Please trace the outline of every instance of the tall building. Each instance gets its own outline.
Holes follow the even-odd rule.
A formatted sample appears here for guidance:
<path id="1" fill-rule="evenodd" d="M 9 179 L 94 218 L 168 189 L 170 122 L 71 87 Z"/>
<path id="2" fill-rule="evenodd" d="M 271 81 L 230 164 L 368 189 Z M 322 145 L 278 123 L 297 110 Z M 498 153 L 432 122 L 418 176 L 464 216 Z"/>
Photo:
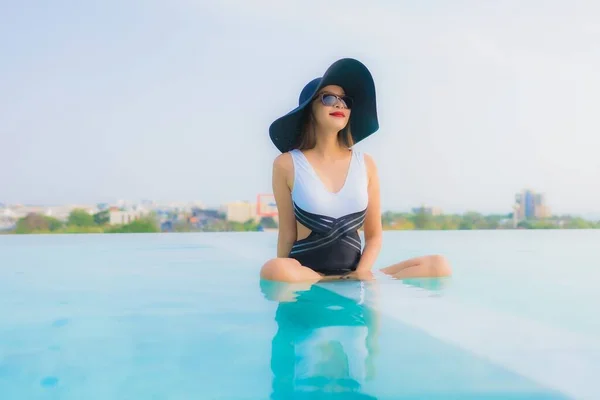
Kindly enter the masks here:
<path id="1" fill-rule="evenodd" d="M 515 215 L 517 220 L 547 218 L 552 215 L 546 201 L 545 195 L 536 193 L 533 190 L 525 189 L 515 195 L 515 199 L 516 203 L 513 207 Z"/>
<path id="2" fill-rule="evenodd" d="M 534 217 L 540 219 L 544 218 L 548 218 L 552 215 L 551 214 L 549 207 L 548 208 L 545 198 L 546 197 L 542 194 L 538 194 L 535 196 Z"/>

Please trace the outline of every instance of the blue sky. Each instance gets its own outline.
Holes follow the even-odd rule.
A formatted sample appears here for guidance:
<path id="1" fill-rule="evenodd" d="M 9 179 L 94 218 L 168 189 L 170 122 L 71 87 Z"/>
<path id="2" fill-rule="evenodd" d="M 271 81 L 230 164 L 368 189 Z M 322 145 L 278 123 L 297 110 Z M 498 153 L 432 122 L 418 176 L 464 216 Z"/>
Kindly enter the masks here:
<path id="1" fill-rule="evenodd" d="M 0 203 L 87 203 L 120 199 L 197 200 L 212 205 L 235 200 L 253 200 L 258 192 L 270 192 L 272 159 L 278 154 L 267 135 L 270 122 L 295 107 L 300 89 L 340 57 L 357 57 L 371 69 L 377 86 L 380 131 L 356 147 L 373 155 L 380 169 L 383 208 L 405 210 L 424 202 L 451 211 L 509 212 L 515 193 L 526 186 L 546 194 L 553 211 L 580 213 L 600 212 L 600 134 L 600 76 L 600 7 L 593 2 L 515 1 L 393 2 L 389 1 L 326 3 L 313 0 L 298 1 L 169 1 L 37 2 L 0 2 Z"/>

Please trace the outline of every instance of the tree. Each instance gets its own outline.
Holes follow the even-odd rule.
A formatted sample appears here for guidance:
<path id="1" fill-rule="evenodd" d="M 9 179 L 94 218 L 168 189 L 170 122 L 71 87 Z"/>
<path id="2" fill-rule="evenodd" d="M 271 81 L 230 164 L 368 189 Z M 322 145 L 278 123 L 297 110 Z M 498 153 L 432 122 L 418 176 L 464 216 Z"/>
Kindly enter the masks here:
<path id="1" fill-rule="evenodd" d="M 393 212 L 389 211 L 387 211 L 383 213 L 381 217 L 382 221 L 382 225 L 386 226 L 393 225 L 396 219 L 396 217 Z"/>
<path id="2" fill-rule="evenodd" d="M 424 208 L 420 208 L 419 212 L 413 215 L 412 221 L 417 229 L 422 230 L 435 229 L 435 224 L 433 220 L 432 216 L 425 212 Z"/>
<path id="3" fill-rule="evenodd" d="M 410 220 L 404 217 L 398 217 L 400 218 L 394 220 L 391 226 L 391 229 L 396 230 L 413 230 L 416 228 L 415 227 L 414 223 Z"/>
<path id="4" fill-rule="evenodd" d="M 82 209 L 73 209 L 70 214 L 67 221 L 68 225 L 80 227 L 87 227 L 94 226 L 95 224 L 94 216 L 90 214 L 86 211 Z"/>
<path id="5" fill-rule="evenodd" d="M 489 220 L 484 218 L 482 214 L 475 212 L 468 212 L 462 215 L 462 219 L 459 226 L 460 229 L 495 229 L 498 225 L 497 221 Z"/>
<path id="6" fill-rule="evenodd" d="M 273 217 L 264 217 L 262 218 L 261 219 L 259 225 L 266 229 L 276 229 L 278 226 Z"/>
<path id="7" fill-rule="evenodd" d="M 518 228 L 529 229 L 533 228 L 533 225 L 531 221 L 527 220 L 523 220 L 519 222 L 517 226 Z"/>
<path id="8" fill-rule="evenodd" d="M 444 230 L 455 230 L 459 228 L 461 222 L 460 217 L 453 215 L 444 215 L 437 218 L 437 223 L 439 227 L 439 229 Z"/>
<path id="9" fill-rule="evenodd" d="M 110 219 L 110 211 L 108 210 L 103 210 L 93 215 L 94 223 L 97 225 L 104 225 L 108 223 Z"/>
<path id="10" fill-rule="evenodd" d="M 531 222 L 531 228 L 534 229 L 554 229 L 557 227 L 556 224 L 549 220 L 536 220 Z"/>
<path id="11" fill-rule="evenodd" d="M 593 223 L 582 218 L 576 217 L 570 220 L 566 223 L 564 227 L 568 229 L 589 229 L 593 227 Z"/>
<path id="12" fill-rule="evenodd" d="M 62 222 L 56 219 L 51 217 L 45 216 L 35 213 L 30 213 L 25 217 L 18 220 L 16 226 L 15 233 L 20 234 L 32 233 L 39 232 L 49 232 L 57 230 L 62 227 Z"/>
<path id="13" fill-rule="evenodd" d="M 145 217 L 133 221 L 130 223 L 125 225 L 112 227 L 105 232 L 109 233 L 149 233 L 160 232 L 160 228 L 157 222 L 154 218 L 150 217 Z"/>
<path id="14" fill-rule="evenodd" d="M 459 229 L 462 230 L 470 230 L 474 229 L 474 225 L 472 220 L 466 219 L 462 219 L 459 225 Z"/>

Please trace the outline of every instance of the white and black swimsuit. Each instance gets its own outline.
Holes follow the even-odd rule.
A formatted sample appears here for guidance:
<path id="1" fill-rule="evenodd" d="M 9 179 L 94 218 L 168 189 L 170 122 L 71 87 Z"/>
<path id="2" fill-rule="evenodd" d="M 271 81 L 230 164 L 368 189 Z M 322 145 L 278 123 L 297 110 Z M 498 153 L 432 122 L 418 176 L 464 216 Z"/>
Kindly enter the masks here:
<path id="1" fill-rule="evenodd" d="M 295 242 L 288 256 L 297 259 L 301 264 L 325 275 L 334 275 L 347 273 L 355 270 L 362 253 L 362 245 L 358 230 L 364 223 L 368 202 L 368 176 L 363 154 L 352 149 L 352 156 L 345 183 L 340 191 L 333 193 L 326 188 L 302 152 L 297 149 L 290 151 L 294 165 L 294 180 L 292 194 L 295 216 L 298 222 L 312 231 L 308 237 Z"/>

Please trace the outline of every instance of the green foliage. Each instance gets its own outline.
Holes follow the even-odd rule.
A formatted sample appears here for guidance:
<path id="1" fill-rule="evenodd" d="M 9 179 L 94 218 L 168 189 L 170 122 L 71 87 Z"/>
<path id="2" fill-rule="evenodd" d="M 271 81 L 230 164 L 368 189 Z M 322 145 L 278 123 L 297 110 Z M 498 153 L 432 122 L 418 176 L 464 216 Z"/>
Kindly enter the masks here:
<path id="1" fill-rule="evenodd" d="M 59 220 L 52 217 L 42 215 L 35 213 L 31 213 L 24 217 L 18 220 L 15 229 L 15 233 L 19 234 L 42 233 L 48 233 L 56 231 L 60 229 L 63 224 Z"/>
<path id="2" fill-rule="evenodd" d="M 83 227 L 90 227 L 95 225 L 94 216 L 90 214 L 84 210 L 80 209 L 75 209 L 71 211 L 71 212 L 66 223 L 70 226 Z"/>
<path id="3" fill-rule="evenodd" d="M 451 214 L 433 216 L 421 211 L 414 213 L 395 213 L 387 211 L 382 214 L 382 222 L 383 228 L 387 230 L 410 229 L 435 230 L 478 230 L 501 229 L 513 229 L 512 214 L 497 214 L 485 215 L 475 212 L 467 212 L 461 215 L 449 215 Z M 564 216 L 542 219 L 532 219 L 519 222 L 517 228 L 522 229 L 600 229 L 600 222 L 594 222 L 585 220 L 581 218 Z"/>
<path id="4" fill-rule="evenodd" d="M 28 215 L 17 222 L 16 227 L 11 233 L 25 234 L 32 233 L 143 233 L 160 232 L 157 214 L 153 213 L 124 225 L 108 225 L 110 213 L 107 209 L 92 215 L 83 210 L 78 209 L 71 211 L 66 224 L 55 218 L 34 213 Z M 461 214 L 431 215 L 420 209 L 417 213 L 397 213 L 389 211 L 382 213 L 381 218 L 383 229 L 388 230 L 456 230 L 493 229 L 513 229 L 512 214 L 499 214 L 485 215 L 475 212 L 468 212 Z M 187 220 L 174 221 L 173 232 L 187 232 L 199 230 L 210 232 L 219 232 L 232 231 L 237 232 L 258 231 L 260 227 L 268 229 L 277 229 L 277 224 L 273 218 L 269 217 L 262 218 L 258 223 L 252 219 L 243 223 L 227 221 L 221 215 L 221 219 L 217 219 L 202 228 L 197 228 Z M 518 223 L 517 229 L 600 229 L 600 221 L 595 222 L 576 217 L 564 216 L 558 216 L 550 218 L 525 220 Z"/>
<path id="5" fill-rule="evenodd" d="M 519 228 L 526 229 L 600 229 L 600 224 L 577 217 L 562 217 L 555 219 L 549 219 L 533 220 L 535 219 L 521 221 L 518 225 Z"/>
<path id="6" fill-rule="evenodd" d="M 524 227 L 528 229 L 554 229 L 558 228 L 558 224 L 550 220 L 531 220 L 529 221 L 522 221 L 525 222 L 523 225 L 519 224 L 520 226 L 518 227 Z"/>
<path id="7" fill-rule="evenodd" d="M 48 227 L 51 233 L 62 228 L 63 227 L 63 223 L 59 220 L 55 218 L 46 216 L 44 217 L 48 223 Z"/>
<path id="8" fill-rule="evenodd" d="M 409 216 L 405 214 L 395 214 L 390 212 L 386 212 L 382 217 L 382 225 L 383 229 L 390 230 L 414 230 L 415 226 Z"/>
<path id="9" fill-rule="evenodd" d="M 276 229 L 278 226 L 274 218 L 270 217 L 262 217 L 259 223 L 263 228 L 268 229 Z"/>
<path id="10" fill-rule="evenodd" d="M 461 223 L 461 220 L 459 216 L 449 215 L 444 215 L 437 218 L 437 222 L 440 230 L 458 230 Z"/>
<path id="11" fill-rule="evenodd" d="M 226 226 L 228 227 L 227 231 L 241 232 L 248 231 L 258 231 L 258 224 L 253 220 L 251 219 L 243 223 L 231 221 L 226 221 Z"/>
<path id="12" fill-rule="evenodd" d="M 175 232 L 181 233 L 182 232 L 190 232 L 194 229 L 193 228 L 192 224 L 187 221 L 175 221 L 172 226 L 172 231 Z"/>
<path id="13" fill-rule="evenodd" d="M 499 220 L 493 217 L 486 217 L 479 213 L 475 212 L 468 212 L 463 214 L 459 225 L 459 229 L 471 230 L 472 229 L 497 229 L 499 224 Z"/>
<path id="14" fill-rule="evenodd" d="M 258 229 L 259 224 L 253 220 L 247 220 L 243 225 L 244 232 L 245 231 L 257 231 Z"/>
<path id="15" fill-rule="evenodd" d="M 594 228 L 594 223 L 590 221 L 587 221 L 581 218 L 573 218 L 571 219 L 565 223 L 564 228 L 571 229 L 589 229 Z"/>
<path id="16" fill-rule="evenodd" d="M 429 215 L 430 214 L 425 213 L 422 208 L 418 213 L 414 214 L 410 219 L 414 225 L 417 230 L 430 230 L 435 228 L 434 219 L 433 221 L 433 216 Z"/>
<path id="17" fill-rule="evenodd" d="M 206 226 L 202 227 L 201 231 L 210 232 L 225 232 L 230 231 L 235 232 L 258 231 L 259 225 L 253 220 L 249 220 L 243 223 L 232 221 L 220 220 L 216 220 Z"/>
<path id="18" fill-rule="evenodd" d="M 108 210 L 103 210 L 93 215 L 94 223 L 97 225 L 107 225 L 110 219 L 110 211 Z"/>
<path id="19" fill-rule="evenodd" d="M 14 233 L 20 234 L 41 233 L 66 233 L 70 234 L 79 233 L 128 233 L 159 232 L 160 230 L 155 218 L 153 215 L 133 221 L 129 224 L 117 226 L 107 226 L 108 216 L 108 212 L 101 212 L 94 215 L 91 215 L 83 210 L 73 210 L 69 216 L 66 225 L 54 218 L 33 213 L 28 215 L 17 222 Z"/>
<path id="20" fill-rule="evenodd" d="M 69 225 L 53 232 L 56 233 L 79 234 L 88 233 L 104 233 L 104 228 L 99 226 L 91 226 L 83 227 L 71 225 Z"/>
<path id="21" fill-rule="evenodd" d="M 157 222 L 154 218 L 150 217 L 145 217 L 133 221 L 130 223 L 124 225 L 112 226 L 104 230 L 107 233 L 148 233 L 161 232 Z"/>
<path id="22" fill-rule="evenodd" d="M 390 211 L 387 211 L 383 213 L 381 218 L 383 227 L 384 226 L 389 226 L 393 225 L 398 218 L 400 216 Z"/>
<path id="23" fill-rule="evenodd" d="M 201 229 L 201 231 L 210 232 L 224 232 L 229 230 L 229 227 L 227 221 L 223 220 L 217 220 L 205 226 Z"/>

